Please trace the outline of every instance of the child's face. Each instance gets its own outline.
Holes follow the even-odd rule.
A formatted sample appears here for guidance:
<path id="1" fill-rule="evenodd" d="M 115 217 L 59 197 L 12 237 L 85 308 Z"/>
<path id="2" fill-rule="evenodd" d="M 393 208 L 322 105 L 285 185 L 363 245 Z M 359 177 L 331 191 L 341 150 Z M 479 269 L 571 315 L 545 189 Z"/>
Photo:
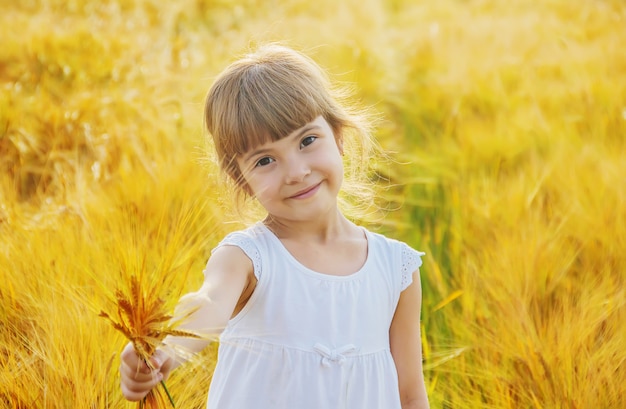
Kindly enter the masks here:
<path id="1" fill-rule="evenodd" d="M 336 209 L 337 197 L 343 178 L 342 147 L 340 139 L 336 138 L 331 128 L 325 119 L 321 115 L 281 140 L 265 143 L 238 157 L 237 162 L 250 192 L 256 198 L 272 217 L 292 221 L 300 221 L 315 220 L 325 213 Z"/>

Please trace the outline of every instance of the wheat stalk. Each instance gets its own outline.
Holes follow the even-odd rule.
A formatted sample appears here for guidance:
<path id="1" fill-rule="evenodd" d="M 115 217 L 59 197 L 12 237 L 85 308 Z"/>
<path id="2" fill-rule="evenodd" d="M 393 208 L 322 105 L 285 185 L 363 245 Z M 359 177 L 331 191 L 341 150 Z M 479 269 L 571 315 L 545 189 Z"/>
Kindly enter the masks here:
<path id="1" fill-rule="evenodd" d="M 155 352 L 158 346 L 162 345 L 163 339 L 168 335 L 181 337 L 200 338 L 198 334 L 178 329 L 177 326 L 182 320 L 172 321 L 172 316 L 167 313 L 164 301 L 160 298 L 150 298 L 146 295 L 154 292 L 141 291 L 142 283 L 134 274 L 130 279 L 130 292 L 126 293 L 119 289 L 115 292 L 116 314 L 112 315 L 104 311 L 100 312 L 99 316 L 108 320 L 115 329 L 123 334 L 132 344 L 140 359 L 153 369 L 150 358 Z M 166 401 L 160 390 L 156 388 L 149 392 L 144 399 L 139 402 L 139 408 L 161 408 L 166 405 Z M 175 407 L 174 401 L 166 386 L 165 382 L 161 380 L 161 386 L 171 406 Z"/>

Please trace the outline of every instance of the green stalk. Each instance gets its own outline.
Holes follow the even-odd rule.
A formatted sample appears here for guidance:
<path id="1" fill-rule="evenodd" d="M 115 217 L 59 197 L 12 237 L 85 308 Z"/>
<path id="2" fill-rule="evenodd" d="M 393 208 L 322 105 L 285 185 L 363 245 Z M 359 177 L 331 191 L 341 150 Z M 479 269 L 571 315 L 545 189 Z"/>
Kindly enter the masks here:
<path id="1" fill-rule="evenodd" d="M 168 389 L 167 389 L 164 379 L 163 381 L 162 379 L 161 384 L 173 408 L 175 408 L 175 404 L 173 399 Z"/>

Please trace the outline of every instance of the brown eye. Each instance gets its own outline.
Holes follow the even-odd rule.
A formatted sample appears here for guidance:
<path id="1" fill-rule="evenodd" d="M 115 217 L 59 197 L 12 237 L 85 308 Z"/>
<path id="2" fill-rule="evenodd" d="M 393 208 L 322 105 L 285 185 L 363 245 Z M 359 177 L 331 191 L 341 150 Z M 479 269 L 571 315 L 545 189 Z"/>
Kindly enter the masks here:
<path id="1" fill-rule="evenodd" d="M 316 138 L 317 140 L 317 137 L 313 136 L 306 136 L 301 142 L 300 147 L 302 148 L 307 146 L 313 143 Z"/>
<path id="2" fill-rule="evenodd" d="M 275 160 L 269 157 L 263 157 L 256 162 L 255 167 L 259 167 L 268 165 L 274 161 Z"/>

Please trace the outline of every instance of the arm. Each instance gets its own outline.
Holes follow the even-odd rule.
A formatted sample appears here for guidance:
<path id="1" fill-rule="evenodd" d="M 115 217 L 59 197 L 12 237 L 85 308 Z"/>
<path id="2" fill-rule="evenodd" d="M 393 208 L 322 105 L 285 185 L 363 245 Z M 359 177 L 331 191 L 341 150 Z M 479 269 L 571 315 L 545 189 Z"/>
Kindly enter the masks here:
<path id="1" fill-rule="evenodd" d="M 391 352 L 397 369 L 401 402 L 403 409 L 428 409 L 429 405 L 423 376 L 420 325 L 421 295 L 421 288 L 418 271 L 414 271 L 414 281 L 402 292 L 390 329 L 390 342 Z"/>
<path id="2" fill-rule="evenodd" d="M 181 324 L 179 328 L 201 335 L 207 339 L 196 339 L 168 336 L 165 340 L 166 347 L 158 349 L 151 360 L 153 370 L 140 361 L 130 343 L 126 346 L 121 355 L 121 364 L 120 368 L 122 393 L 128 400 L 139 401 L 162 380 L 167 378 L 170 372 L 184 361 L 176 351 L 184 351 L 191 354 L 199 352 L 211 342 L 210 336 L 218 335 L 224 329 L 245 289 L 251 280 L 255 280 L 252 262 L 239 247 L 223 246 L 214 251 L 207 264 L 205 271 L 205 279 L 200 289 L 182 297 L 175 310 L 174 319 L 185 316 L 188 312 L 193 311 Z"/>
<path id="3" fill-rule="evenodd" d="M 181 337 L 168 337 L 164 340 L 166 345 L 194 353 L 200 352 L 211 342 L 211 338 L 220 334 L 231 317 L 241 297 L 251 280 L 256 280 L 253 271 L 252 262 L 239 247 L 231 246 L 223 246 L 214 251 L 206 266 L 204 283 L 198 291 L 183 296 L 176 307 L 174 314 L 175 320 L 193 311 L 191 315 L 184 319 L 178 328 L 199 334 L 205 338 L 201 340 Z"/>

